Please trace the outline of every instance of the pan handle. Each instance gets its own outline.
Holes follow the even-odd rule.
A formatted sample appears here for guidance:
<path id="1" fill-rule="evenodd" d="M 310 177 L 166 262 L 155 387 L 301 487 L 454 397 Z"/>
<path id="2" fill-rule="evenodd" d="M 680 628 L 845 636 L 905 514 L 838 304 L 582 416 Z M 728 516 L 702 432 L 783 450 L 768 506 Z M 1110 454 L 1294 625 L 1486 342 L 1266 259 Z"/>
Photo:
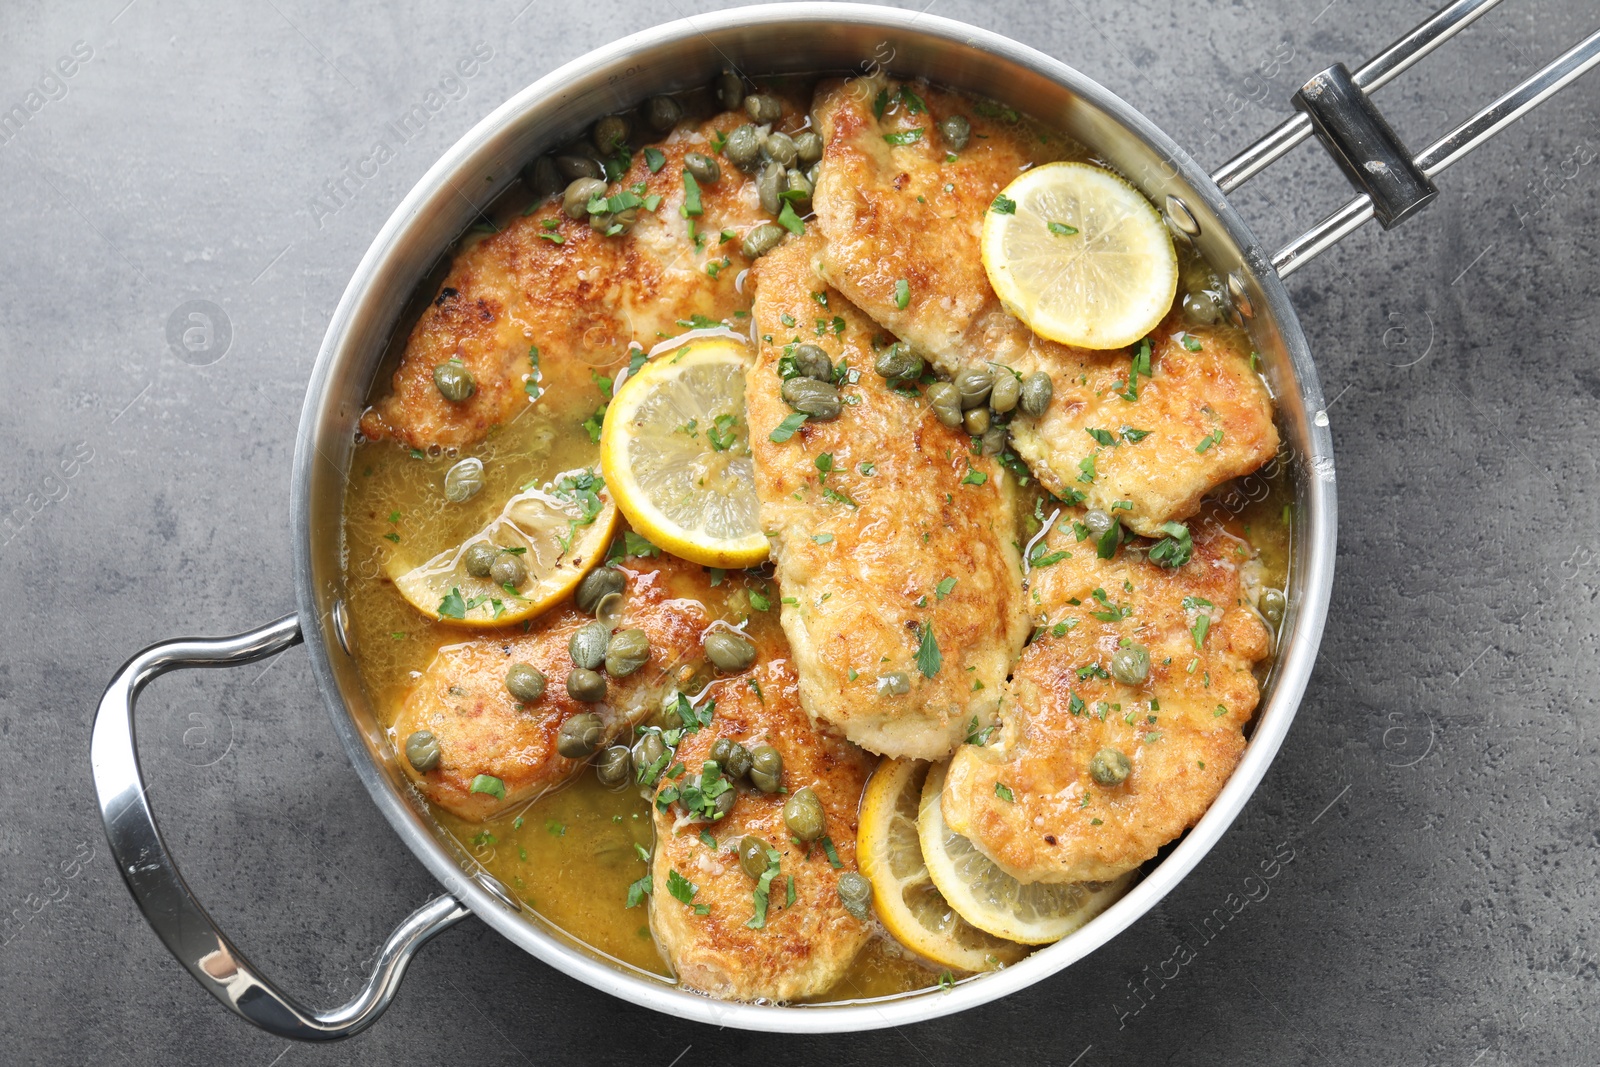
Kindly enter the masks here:
<path id="1" fill-rule="evenodd" d="M 175 668 L 243 665 L 276 654 L 302 641 L 299 619 L 294 614 L 253 631 L 225 638 L 171 640 L 151 646 L 130 659 L 115 675 L 100 702 L 92 731 L 91 760 L 98 801 L 113 858 L 140 909 L 162 942 L 206 990 L 241 1018 L 277 1036 L 308 1041 L 333 1040 L 355 1034 L 373 1023 L 387 1008 L 414 953 L 432 937 L 470 913 L 453 895 L 437 896 L 407 917 L 389 936 L 378 953 L 366 984 L 349 1003 L 322 1013 L 306 1009 L 264 977 L 226 937 L 190 892 L 161 836 L 149 804 L 134 740 L 133 713 L 140 691 L 153 678 Z"/>
<path id="2" fill-rule="evenodd" d="M 1297 113 L 1219 168 L 1212 177 L 1224 193 L 1230 192 L 1315 133 L 1359 191 L 1359 195 L 1274 253 L 1271 263 L 1284 278 L 1375 217 L 1387 230 L 1434 199 L 1433 177 L 1464 157 L 1470 151 L 1600 63 L 1600 29 L 1413 157 L 1371 102 L 1369 95 L 1492 8 L 1501 0 L 1455 0 L 1352 74 L 1340 63 L 1313 77 L 1294 97 Z"/>

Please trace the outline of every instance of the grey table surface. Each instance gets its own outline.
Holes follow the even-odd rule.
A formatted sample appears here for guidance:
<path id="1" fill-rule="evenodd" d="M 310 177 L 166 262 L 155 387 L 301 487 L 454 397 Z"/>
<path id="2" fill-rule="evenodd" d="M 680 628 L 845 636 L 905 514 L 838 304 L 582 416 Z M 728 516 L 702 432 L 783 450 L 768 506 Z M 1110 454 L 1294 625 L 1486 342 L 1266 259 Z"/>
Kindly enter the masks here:
<path id="1" fill-rule="evenodd" d="M 147 929 L 108 859 L 86 766 L 91 712 L 112 669 L 138 647 L 179 633 L 234 633 L 291 609 L 288 471 L 304 386 L 325 325 L 358 259 L 395 204 L 445 148 L 504 99 L 558 65 L 635 27 L 705 9 L 697 0 L 350 4 L 281 0 L 227 7 L 179 0 L 9 5 L 0 18 L 0 110 L 22 104 L 27 119 L 0 133 L 0 346 L 5 363 L 0 551 L 0 1059 L 8 1063 L 166 1064 L 696 1062 L 1338 1063 L 1475 1064 L 1594 1062 L 1600 1042 L 1595 906 L 1600 838 L 1595 789 L 1600 560 L 1600 357 L 1596 356 L 1600 76 L 1581 82 L 1445 175 L 1438 203 L 1391 235 L 1365 229 L 1290 281 L 1324 380 L 1338 456 L 1342 523 L 1331 619 L 1308 693 L 1282 753 L 1231 832 L 1174 893 L 1115 941 L 1051 980 L 978 1011 L 897 1031 L 807 1040 L 711 1029 L 652 1013 L 581 987 L 470 919 L 424 950 L 387 1017 L 362 1037 L 330 1047 L 297 1046 L 250 1030 L 198 990 Z M 320 1005 L 349 997 L 373 946 L 436 886 L 379 817 L 342 756 L 301 649 L 258 667 L 162 679 L 142 706 L 142 751 L 165 832 L 195 890 L 242 947 L 292 991 Z M 1367 56 L 1427 14 L 1427 1 L 932 0 L 929 11 L 1004 32 L 1067 61 L 1128 99 L 1213 167 L 1286 114 L 1292 88 L 1322 66 Z M 1595 28 L 1590 0 L 1512 0 L 1380 96 L 1401 135 L 1420 144 Z M 1319 148 L 1307 146 L 1237 196 L 1269 246 L 1342 201 L 1344 184 Z M 375 174 L 336 204 L 324 189 L 477 45 L 493 57 Z M 220 305 L 229 335 L 222 359 L 196 366 L 167 341 L 173 314 L 191 299 Z M 1229 921 L 1185 966 L 1169 963 L 1178 940 L 1221 908 Z M 1295 857 L 1267 884 L 1243 880 L 1283 848 Z"/>

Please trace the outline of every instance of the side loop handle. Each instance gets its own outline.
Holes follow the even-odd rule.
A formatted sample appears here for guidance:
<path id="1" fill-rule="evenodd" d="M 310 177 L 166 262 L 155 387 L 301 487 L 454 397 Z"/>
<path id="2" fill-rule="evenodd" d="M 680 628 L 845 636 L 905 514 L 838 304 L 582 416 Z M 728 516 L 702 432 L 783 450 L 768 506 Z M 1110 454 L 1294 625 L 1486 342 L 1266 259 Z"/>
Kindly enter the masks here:
<path id="1" fill-rule="evenodd" d="M 139 692 L 155 677 L 179 667 L 239 666 L 271 656 L 303 641 L 298 616 L 291 615 L 258 629 L 226 638 L 173 640 L 156 644 L 132 657 L 115 675 L 100 702 L 93 727 L 91 761 L 96 792 L 113 859 L 141 911 L 162 942 L 205 989 L 241 1018 L 280 1037 L 320 1042 L 346 1037 L 369 1027 L 389 1006 L 413 954 L 428 940 L 470 913 L 466 906 L 451 895 L 437 896 L 407 917 L 387 938 L 361 991 L 345 1005 L 321 1013 L 307 1009 L 267 980 L 226 937 L 189 890 L 162 838 L 149 804 L 135 745 L 133 715 Z"/>

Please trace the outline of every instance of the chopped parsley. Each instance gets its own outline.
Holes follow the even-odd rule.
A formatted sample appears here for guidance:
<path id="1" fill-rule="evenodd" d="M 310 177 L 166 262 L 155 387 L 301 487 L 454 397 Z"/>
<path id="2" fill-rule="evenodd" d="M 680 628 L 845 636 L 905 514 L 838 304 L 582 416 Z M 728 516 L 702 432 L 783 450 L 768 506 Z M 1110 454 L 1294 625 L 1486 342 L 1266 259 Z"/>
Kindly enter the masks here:
<path id="1" fill-rule="evenodd" d="M 925 132 L 923 128 L 917 127 L 912 129 L 883 135 L 885 142 L 893 146 L 905 146 L 914 144 L 921 141 Z"/>
<path id="2" fill-rule="evenodd" d="M 986 483 L 988 474 L 970 467 L 959 484 L 966 485 L 980 486 Z"/>
<path id="3" fill-rule="evenodd" d="M 776 221 L 795 236 L 803 236 L 806 231 L 804 223 L 795 212 L 791 203 L 785 201 Z"/>
<path id="4" fill-rule="evenodd" d="M 1220 444 L 1223 439 L 1224 430 L 1219 427 L 1211 434 L 1201 440 L 1199 444 L 1195 447 L 1195 452 L 1203 454 L 1215 445 Z"/>
<path id="5" fill-rule="evenodd" d="M 957 578 L 953 577 L 947 577 L 938 582 L 935 588 L 936 600 L 942 600 L 948 596 L 957 584 Z"/>
<path id="6" fill-rule="evenodd" d="M 923 623 L 916 656 L 917 667 L 926 678 L 934 677 L 942 665 L 942 655 L 932 628 L 931 624 Z"/>
<path id="7" fill-rule="evenodd" d="M 466 605 L 457 587 L 452 587 L 449 593 L 442 599 L 437 611 L 441 618 L 451 618 L 459 620 L 465 619 Z"/>
<path id="8" fill-rule="evenodd" d="M 478 774 L 472 780 L 469 786 L 469 793 L 491 795 L 501 800 L 505 800 L 505 789 L 503 781 L 495 776 L 484 774 Z"/>
<path id="9" fill-rule="evenodd" d="M 685 218 L 702 215 L 703 210 L 700 187 L 693 174 L 686 169 L 682 175 L 685 192 L 684 202 L 681 208 L 681 212 Z"/>
<path id="10" fill-rule="evenodd" d="M 1076 228 L 1060 222 L 1051 221 L 1047 225 L 1049 232 L 1058 236 L 1066 236 L 1077 235 L 1080 231 Z"/>
<path id="11" fill-rule="evenodd" d="M 644 897 L 651 894 L 653 890 L 652 875 L 646 875 L 629 885 L 626 907 L 631 908 L 637 907 L 642 901 Z"/>
<path id="12" fill-rule="evenodd" d="M 978 716 L 974 715 L 968 725 L 968 731 L 964 743 L 977 746 L 982 746 L 987 744 L 989 738 L 999 727 L 995 724 L 980 728 Z"/>
<path id="13" fill-rule="evenodd" d="M 1010 215 L 1015 213 L 1017 205 L 1016 202 L 1001 194 L 992 201 L 990 209 L 993 213 Z"/>
<path id="14" fill-rule="evenodd" d="M 1015 798 L 1012 790 L 1003 783 L 996 781 L 994 791 L 996 797 L 1008 803 L 1015 803 Z"/>
<path id="15" fill-rule="evenodd" d="M 658 173 L 665 164 L 666 160 L 665 154 L 653 147 L 646 147 L 643 152 L 647 167 L 651 173 Z"/>
<path id="16" fill-rule="evenodd" d="M 904 278 L 900 278 L 895 281 L 894 294 L 894 300 L 897 308 L 902 310 L 908 307 L 910 299 L 910 288 L 908 280 Z"/>
<path id="17" fill-rule="evenodd" d="M 1166 536 L 1149 550 L 1148 559 L 1166 567 L 1176 568 L 1187 563 L 1191 557 L 1193 549 L 1192 539 L 1189 529 L 1183 524 L 1172 520 L 1162 524 L 1160 528 Z"/>
<path id="18" fill-rule="evenodd" d="M 801 412 L 792 412 L 783 419 L 769 434 L 769 440 L 775 443 L 784 443 L 791 439 L 795 433 L 804 423 L 808 416 Z"/>

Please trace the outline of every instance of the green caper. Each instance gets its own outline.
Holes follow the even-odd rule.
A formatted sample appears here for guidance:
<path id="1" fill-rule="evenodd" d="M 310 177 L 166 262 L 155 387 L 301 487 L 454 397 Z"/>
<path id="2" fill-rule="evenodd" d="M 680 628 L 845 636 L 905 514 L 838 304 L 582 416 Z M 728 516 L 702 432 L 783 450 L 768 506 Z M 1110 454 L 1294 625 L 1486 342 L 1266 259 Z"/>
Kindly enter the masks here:
<path id="1" fill-rule="evenodd" d="M 576 667 L 588 670 L 597 670 L 604 663 L 611 635 L 609 629 L 602 623 L 595 621 L 581 626 L 570 636 L 568 648 L 571 659 Z"/>
<path id="2" fill-rule="evenodd" d="M 1274 588 L 1268 588 L 1261 591 L 1257 605 L 1259 611 L 1268 622 L 1274 625 L 1281 623 L 1287 607 L 1287 601 L 1284 592 Z"/>
<path id="3" fill-rule="evenodd" d="M 1203 324 L 1215 324 L 1221 316 L 1222 312 L 1219 296 L 1208 290 L 1198 290 L 1186 294 L 1182 302 L 1183 309 L 1192 318 Z"/>
<path id="4" fill-rule="evenodd" d="M 599 161 L 586 154 L 566 153 L 555 156 L 554 163 L 558 173 L 567 183 L 582 178 L 600 180 L 605 177 L 604 168 Z"/>
<path id="5" fill-rule="evenodd" d="M 625 601 L 622 593 L 608 593 L 599 600 L 594 609 L 594 616 L 599 621 L 614 629 L 620 621 L 621 616 Z"/>
<path id="6" fill-rule="evenodd" d="M 637 671 L 649 659 L 651 646 L 648 637 L 642 629 L 625 629 L 612 636 L 604 657 L 606 672 L 613 677 L 624 677 Z"/>
<path id="7" fill-rule="evenodd" d="M 823 161 L 819 160 L 807 168 L 805 172 L 808 181 L 815 187 L 819 179 L 821 165 Z"/>
<path id="8" fill-rule="evenodd" d="M 1044 414 L 1050 403 L 1053 392 L 1053 384 L 1048 374 L 1039 370 L 1027 375 L 1021 384 L 1019 407 L 1023 415 L 1038 417 Z"/>
<path id="9" fill-rule="evenodd" d="M 878 695 L 903 695 L 909 692 L 910 686 L 910 679 L 907 672 L 895 671 L 878 677 L 876 687 Z"/>
<path id="10" fill-rule="evenodd" d="M 702 644 L 707 658 L 720 670 L 727 673 L 735 673 L 746 669 L 751 666 L 756 657 L 756 650 L 753 644 L 733 634 L 719 631 L 707 635 Z"/>
<path id="11" fill-rule="evenodd" d="M 938 420 L 946 426 L 954 428 L 962 425 L 963 417 L 960 392 L 956 386 L 948 382 L 941 381 L 928 386 L 926 396 L 931 409 Z"/>
<path id="12" fill-rule="evenodd" d="M 692 152 L 685 155 L 684 168 L 693 175 L 697 182 L 702 185 L 711 185 L 717 183 L 721 176 L 721 168 L 719 163 L 711 156 L 698 152 Z"/>
<path id="13" fill-rule="evenodd" d="M 738 795 L 737 789 L 729 788 L 713 798 L 714 813 L 712 817 L 712 821 L 720 820 L 730 814 L 737 801 Z"/>
<path id="14" fill-rule="evenodd" d="M 747 114 L 756 124 L 769 124 L 778 121 L 782 115 L 782 103 L 777 97 L 764 93 L 755 93 L 746 97 L 743 102 Z"/>
<path id="15" fill-rule="evenodd" d="M 459 461 L 450 468 L 445 475 L 444 484 L 446 500 L 452 503 L 461 503 L 480 492 L 484 486 L 484 467 L 482 461 L 475 457 L 469 457 Z"/>
<path id="16" fill-rule="evenodd" d="M 622 592 L 626 586 L 626 577 L 622 572 L 612 567 L 603 565 L 589 572 L 579 583 L 575 595 L 575 603 L 579 610 L 591 615 L 595 614 L 600 601 L 607 595 Z"/>
<path id="17" fill-rule="evenodd" d="M 562 201 L 562 210 L 570 218 L 577 220 L 585 218 L 588 213 L 587 205 L 592 198 L 605 195 L 607 186 L 603 180 L 589 177 L 581 177 L 572 181 L 563 192 Z"/>
<path id="18" fill-rule="evenodd" d="M 983 454 L 987 456 L 999 455 L 1005 448 L 1008 437 L 1008 430 L 1004 424 L 992 423 L 988 429 L 983 435 L 981 449 Z"/>
<path id="19" fill-rule="evenodd" d="M 531 665 L 524 662 L 512 663 L 506 674 L 505 683 L 507 690 L 519 701 L 526 704 L 539 700 L 546 690 L 547 680 L 545 675 Z"/>
<path id="20" fill-rule="evenodd" d="M 794 135 L 792 139 L 795 145 L 798 160 L 802 165 L 809 167 L 822 159 L 824 144 L 821 137 L 814 131 L 807 130 Z"/>
<path id="21" fill-rule="evenodd" d="M 960 114 L 952 114 L 943 120 L 939 126 L 940 133 L 947 147 L 952 151 L 958 152 L 965 148 L 969 142 L 971 134 L 971 126 L 969 120 Z"/>
<path id="22" fill-rule="evenodd" d="M 476 383 L 472 374 L 458 361 L 453 359 L 435 366 L 433 373 L 433 380 L 439 392 L 446 400 L 459 403 L 469 399 L 476 391 Z"/>
<path id="23" fill-rule="evenodd" d="M 866 877 L 855 871 L 847 871 L 840 875 L 837 884 L 837 891 L 848 914 L 860 921 L 865 921 L 869 918 L 872 895 L 872 885 Z"/>
<path id="24" fill-rule="evenodd" d="M 781 198 L 785 180 L 785 169 L 781 163 L 769 162 L 763 166 L 757 177 L 756 184 L 759 201 L 764 211 L 774 216 L 780 213 L 783 202 Z"/>
<path id="25" fill-rule="evenodd" d="M 763 138 L 761 144 L 761 158 L 777 163 L 786 169 L 794 166 L 798 160 L 798 151 L 793 141 L 788 135 L 781 132 L 772 132 Z"/>
<path id="26" fill-rule="evenodd" d="M 999 414 L 1010 412 L 1017 406 L 1021 392 L 1021 380 L 1007 368 L 1002 368 L 995 371 L 994 382 L 989 398 L 989 407 L 994 413 Z"/>
<path id="27" fill-rule="evenodd" d="M 499 554 L 499 549 L 486 541 L 478 541 L 467 547 L 462 558 L 463 565 L 469 575 L 479 578 L 489 578 L 493 562 Z"/>
<path id="28" fill-rule="evenodd" d="M 741 77 L 733 71 L 723 71 L 714 82 L 714 88 L 717 98 L 724 108 L 730 110 L 739 108 L 744 99 L 744 86 Z"/>
<path id="29" fill-rule="evenodd" d="M 984 407 L 978 407 L 965 411 L 963 418 L 965 431 L 971 436 L 980 437 L 990 429 L 991 416 L 989 409 Z"/>
<path id="30" fill-rule="evenodd" d="M 780 754 L 772 745 L 761 744 L 750 750 L 751 764 L 749 775 L 752 784 L 764 793 L 776 793 L 782 786 L 782 778 L 783 762 Z"/>
<path id="31" fill-rule="evenodd" d="M 631 776 L 632 767 L 629 749 L 624 745 L 614 745 L 604 749 L 596 763 L 596 772 L 600 782 L 608 787 L 615 788 L 626 784 Z"/>
<path id="32" fill-rule="evenodd" d="M 637 219 L 638 213 L 637 208 L 629 208 L 619 212 L 605 212 L 589 215 L 589 221 L 592 229 L 607 236 L 615 236 L 631 229 Z"/>
<path id="33" fill-rule="evenodd" d="M 589 711 L 571 717 L 561 724 L 557 740 L 557 751 L 563 756 L 570 759 L 582 759 L 592 755 L 600 746 L 603 740 L 604 726 L 599 716 Z"/>
<path id="34" fill-rule="evenodd" d="M 630 132 L 630 125 L 626 118 L 616 115 L 603 117 L 596 122 L 591 132 L 591 138 L 594 145 L 602 154 L 609 156 L 625 145 Z"/>
<path id="35" fill-rule="evenodd" d="M 746 835 L 740 842 L 738 849 L 740 867 L 751 879 L 759 879 L 768 868 L 769 843 L 756 835 Z"/>
<path id="36" fill-rule="evenodd" d="M 1092 537 L 1098 538 L 1104 535 L 1117 521 L 1107 512 L 1098 508 L 1091 508 L 1084 514 L 1083 523 L 1088 529 Z"/>
<path id="37" fill-rule="evenodd" d="M 1098 751 L 1092 758 L 1089 764 L 1089 772 L 1092 779 L 1101 786 L 1117 786 L 1127 779 L 1132 770 L 1131 763 L 1126 755 L 1116 748 L 1106 747 Z"/>
<path id="38" fill-rule="evenodd" d="M 902 341 L 897 341 L 879 351 L 875 356 L 874 368 L 879 375 L 887 379 L 896 380 L 916 379 L 923 373 L 924 365 L 922 359 L 915 354 L 910 345 Z"/>
<path id="39" fill-rule="evenodd" d="M 542 202 L 563 189 L 567 182 L 561 177 L 552 158 L 547 155 L 538 157 L 524 170 L 523 177 L 524 181 L 530 188 L 536 200 Z"/>
<path id="40" fill-rule="evenodd" d="M 797 346 L 794 351 L 793 356 L 795 367 L 802 376 L 820 381 L 833 383 L 833 366 L 830 358 L 825 350 L 815 344 L 805 343 Z"/>
<path id="41" fill-rule="evenodd" d="M 723 154 L 734 166 L 748 173 L 755 170 L 760 161 L 761 136 L 754 126 L 742 125 L 734 129 L 728 136 L 723 147 Z"/>
<path id="42" fill-rule="evenodd" d="M 792 194 L 788 198 L 795 206 L 797 211 L 803 214 L 809 210 L 814 190 L 814 184 L 798 169 L 791 168 L 786 172 L 785 181 L 785 193 Z"/>
<path id="43" fill-rule="evenodd" d="M 989 398 L 993 384 L 993 376 L 987 366 L 966 366 L 957 372 L 952 382 L 960 393 L 962 410 L 969 410 L 979 407 Z"/>
<path id="44" fill-rule="evenodd" d="M 566 685 L 569 696 L 576 700 L 587 703 L 595 703 L 605 700 L 607 688 L 605 676 L 593 670 L 575 667 L 567 676 Z"/>
<path id="45" fill-rule="evenodd" d="M 788 797 L 783 807 L 783 815 L 785 823 L 791 833 L 802 842 L 812 842 L 823 835 L 825 816 L 821 802 L 810 787 L 803 787 Z"/>
<path id="46" fill-rule="evenodd" d="M 712 759 L 716 760 L 722 768 L 724 775 L 735 782 L 748 774 L 751 766 L 751 757 L 749 751 L 742 745 L 727 738 L 719 738 L 714 744 L 711 751 Z"/>
<path id="47" fill-rule="evenodd" d="M 639 776 L 640 784 L 648 785 L 653 783 L 665 769 L 670 752 L 658 731 L 652 730 L 642 734 L 635 742 L 631 751 L 632 760 Z"/>
<path id="48" fill-rule="evenodd" d="M 426 773 L 436 768 L 441 760 L 440 746 L 435 736 L 428 730 L 418 730 L 409 735 L 405 742 L 404 749 L 408 762 L 420 773 Z"/>
<path id="49" fill-rule="evenodd" d="M 520 555 L 508 552 L 501 552 L 495 559 L 490 568 L 490 578 L 496 584 L 502 586 L 520 587 L 527 577 L 527 568 Z"/>
<path id="50" fill-rule="evenodd" d="M 829 420 L 838 416 L 841 410 L 841 402 L 837 387 L 830 383 L 807 377 L 795 377 L 784 382 L 780 390 L 782 398 L 795 410 L 819 420 Z"/>
<path id="51" fill-rule="evenodd" d="M 783 239 L 786 230 L 774 223 L 763 223 L 751 229 L 744 238 L 741 244 L 741 252 L 747 259 L 756 259 L 773 250 Z"/>
<path id="52" fill-rule="evenodd" d="M 1151 664 L 1149 652 L 1143 645 L 1130 644 L 1119 648 L 1111 656 L 1111 672 L 1118 681 L 1128 685 L 1139 685 L 1146 681 L 1149 675 Z"/>
<path id="53" fill-rule="evenodd" d="M 669 132 L 676 126 L 683 116 L 683 109 L 676 100 L 668 96 L 656 96 L 649 99 L 644 108 L 645 120 L 652 130 L 661 133 Z"/>

